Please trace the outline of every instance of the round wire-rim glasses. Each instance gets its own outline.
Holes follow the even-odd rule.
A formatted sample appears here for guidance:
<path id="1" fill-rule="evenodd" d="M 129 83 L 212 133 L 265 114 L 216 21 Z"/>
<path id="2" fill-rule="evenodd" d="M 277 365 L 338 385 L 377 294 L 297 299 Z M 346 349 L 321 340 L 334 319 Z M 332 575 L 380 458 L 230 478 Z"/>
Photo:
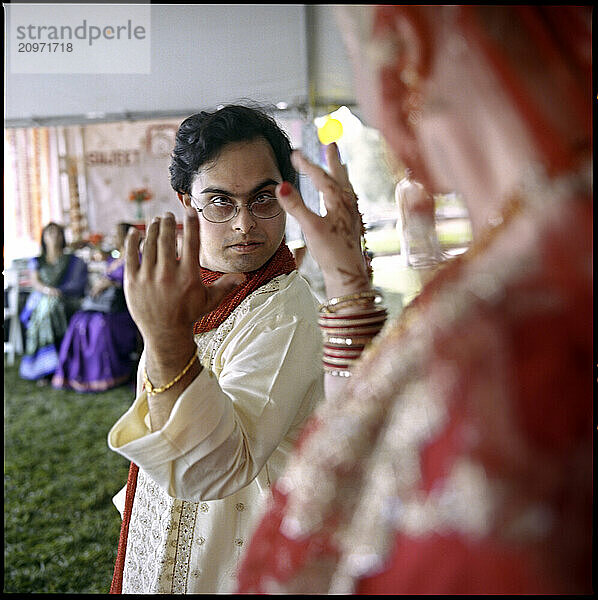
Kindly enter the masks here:
<path id="1" fill-rule="evenodd" d="M 215 223 L 223 223 L 234 219 L 239 213 L 241 207 L 246 207 L 252 216 L 259 219 L 270 219 L 280 215 L 283 210 L 275 197 L 270 195 L 266 195 L 261 198 L 245 204 L 238 204 L 228 201 L 224 201 L 220 199 L 215 199 L 208 202 L 202 209 L 192 202 L 192 205 L 207 221 Z M 197 199 L 190 195 L 190 199 L 197 202 Z M 259 214 L 260 209 L 267 212 L 263 214 Z M 259 212 L 256 214 L 256 208 Z M 219 210 L 221 214 L 217 214 Z"/>

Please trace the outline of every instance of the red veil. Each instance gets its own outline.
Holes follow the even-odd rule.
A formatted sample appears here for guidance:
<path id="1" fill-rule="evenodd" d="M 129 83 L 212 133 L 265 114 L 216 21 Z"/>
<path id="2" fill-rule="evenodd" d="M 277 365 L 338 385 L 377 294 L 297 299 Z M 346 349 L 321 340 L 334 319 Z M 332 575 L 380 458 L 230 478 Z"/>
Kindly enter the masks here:
<path id="1" fill-rule="evenodd" d="M 417 298 L 367 349 L 340 398 L 328 398 L 309 421 L 285 473 L 274 486 L 271 501 L 252 538 L 239 573 L 240 593 L 474 594 L 493 593 L 590 593 L 592 589 L 592 347 L 591 14 L 590 7 L 486 7 L 460 6 L 455 27 L 492 70 L 527 125 L 545 173 L 509 202 L 501 224 L 476 241 L 471 250 L 442 269 Z M 417 6 L 381 6 L 376 9 L 374 36 L 404 18 L 419 32 L 422 55 L 435 49 Z M 534 80 L 523 76 L 521 44 L 531 48 L 544 67 Z M 546 81 L 552 81 L 555 105 L 566 105 L 561 118 L 547 97 Z M 515 24 L 516 39 L 504 42 L 505 23 Z M 397 80 L 382 88 L 391 96 L 402 84 Z M 491 20 L 503 10 L 501 23 Z"/>

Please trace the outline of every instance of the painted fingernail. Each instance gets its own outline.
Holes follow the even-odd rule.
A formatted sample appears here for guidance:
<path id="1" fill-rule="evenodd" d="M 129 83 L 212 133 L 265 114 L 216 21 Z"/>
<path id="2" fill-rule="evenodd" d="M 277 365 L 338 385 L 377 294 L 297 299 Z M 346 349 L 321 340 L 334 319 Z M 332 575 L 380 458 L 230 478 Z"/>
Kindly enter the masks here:
<path id="1" fill-rule="evenodd" d="M 286 196 L 290 194 L 292 190 L 291 191 L 291 186 L 288 182 L 284 181 L 281 185 L 279 189 L 280 194 L 284 196 Z"/>

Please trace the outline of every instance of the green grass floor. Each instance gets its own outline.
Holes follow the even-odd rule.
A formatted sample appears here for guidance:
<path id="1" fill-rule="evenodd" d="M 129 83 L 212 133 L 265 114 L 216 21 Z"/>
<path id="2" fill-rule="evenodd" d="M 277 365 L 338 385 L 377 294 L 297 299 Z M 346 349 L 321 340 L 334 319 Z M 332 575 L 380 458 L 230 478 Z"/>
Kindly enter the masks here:
<path id="1" fill-rule="evenodd" d="M 107 448 L 107 434 L 110 428 L 131 403 L 135 394 L 129 384 L 103 393 L 86 394 L 43 388 L 18 377 L 18 358 L 13 366 L 4 366 L 4 588 L 4 593 L 107 593 L 111 582 L 121 520 L 118 512 L 112 503 L 112 498 L 126 482 L 129 462 Z"/>

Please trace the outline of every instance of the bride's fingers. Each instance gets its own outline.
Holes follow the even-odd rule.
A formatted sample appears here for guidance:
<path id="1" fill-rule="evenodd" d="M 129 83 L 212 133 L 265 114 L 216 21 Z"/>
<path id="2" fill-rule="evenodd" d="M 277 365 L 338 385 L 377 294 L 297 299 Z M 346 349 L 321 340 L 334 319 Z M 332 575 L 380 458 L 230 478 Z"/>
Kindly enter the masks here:
<path id="1" fill-rule="evenodd" d="M 305 157 L 301 152 L 296 150 L 292 152 L 291 159 L 293 164 L 297 170 L 307 175 L 318 190 L 325 194 L 333 194 L 338 190 L 339 185 L 331 175 Z"/>
<path id="2" fill-rule="evenodd" d="M 349 209 L 352 214 L 357 212 L 357 197 L 350 181 L 346 165 L 342 163 L 336 143 L 331 143 L 326 148 L 326 156 L 327 162 L 331 175 L 342 189 L 341 196 L 342 203 Z"/>
<path id="3" fill-rule="evenodd" d="M 342 183 L 339 183 L 333 176 L 317 165 L 313 163 L 298 151 L 294 151 L 292 155 L 292 160 L 294 165 L 297 170 L 309 176 L 314 185 L 323 195 L 323 201 L 327 211 L 333 213 L 344 207 Z M 333 162 L 336 172 L 340 173 L 344 168 L 340 162 L 338 155 Z M 342 180 L 347 180 L 346 185 L 350 187 L 348 180 L 344 174 Z"/>
<path id="4" fill-rule="evenodd" d="M 330 174 L 335 181 L 343 188 L 349 188 L 351 187 L 346 166 L 341 161 L 338 147 L 335 142 L 326 146 L 325 152 L 327 163 L 330 170 Z"/>
<path id="5" fill-rule="evenodd" d="M 283 182 L 276 186 L 275 193 L 280 204 L 286 212 L 297 220 L 303 229 L 308 228 L 319 217 L 307 207 L 297 189 L 288 182 Z"/>

